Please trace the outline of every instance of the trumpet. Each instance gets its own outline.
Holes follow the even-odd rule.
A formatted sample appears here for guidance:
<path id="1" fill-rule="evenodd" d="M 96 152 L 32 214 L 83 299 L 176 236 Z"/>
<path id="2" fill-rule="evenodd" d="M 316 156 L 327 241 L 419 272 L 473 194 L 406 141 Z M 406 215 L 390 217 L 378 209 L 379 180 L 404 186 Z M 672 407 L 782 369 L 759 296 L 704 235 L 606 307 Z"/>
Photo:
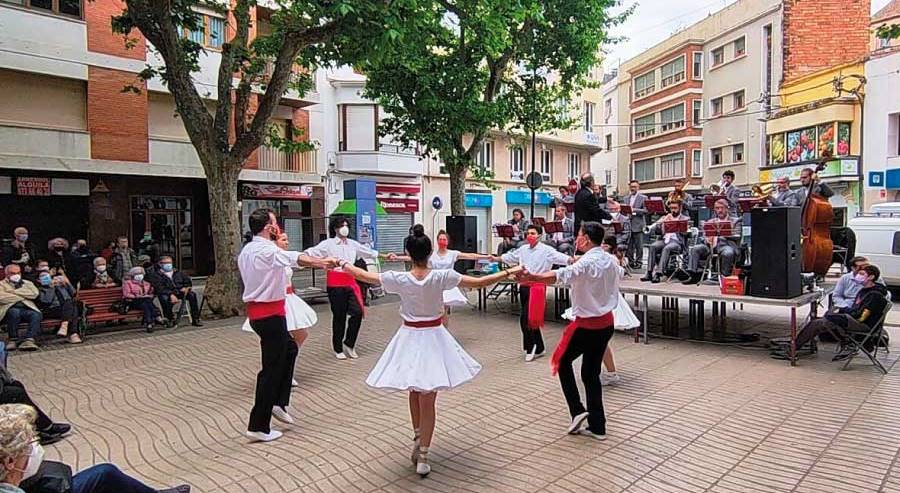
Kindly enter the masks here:
<path id="1" fill-rule="evenodd" d="M 756 198 L 766 198 L 770 196 L 774 191 L 774 184 L 758 185 L 759 184 L 751 186 L 752 195 Z"/>

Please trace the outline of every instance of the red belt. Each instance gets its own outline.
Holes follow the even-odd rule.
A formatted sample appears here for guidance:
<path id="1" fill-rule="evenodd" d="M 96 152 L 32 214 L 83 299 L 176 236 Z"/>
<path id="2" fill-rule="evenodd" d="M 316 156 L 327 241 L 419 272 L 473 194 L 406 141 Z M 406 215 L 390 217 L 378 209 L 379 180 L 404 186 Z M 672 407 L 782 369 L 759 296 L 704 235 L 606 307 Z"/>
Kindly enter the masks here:
<path id="1" fill-rule="evenodd" d="M 539 330 L 544 327 L 545 322 L 544 319 L 546 304 L 546 285 L 542 283 L 521 283 L 520 286 L 529 288 L 529 300 L 527 308 L 527 327 L 533 330 Z"/>
<path id="2" fill-rule="evenodd" d="M 326 287 L 338 287 L 351 288 L 362 311 L 363 315 L 365 315 L 365 307 L 361 289 L 355 278 L 346 272 L 333 270 L 328 270 L 326 274 Z"/>
<path id="3" fill-rule="evenodd" d="M 551 374 L 556 375 L 560 362 L 568 347 L 574 334 L 577 329 L 595 330 L 612 329 L 614 324 L 614 319 L 612 311 L 601 316 L 593 317 L 577 318 L 566 326 L 559 342 L 551 357 Z"/>
<path id="4" fill-rule="evenodd" d="M 266 302 L 254 302 L 252 301 L 247 303 L 247 315 L 250 320 L 258 320 L 275 316 L 286 316 L 284 299 Z"/>
<path id="5" fill-rule="evenodd" d="M 286 294 L 294 294 L 294 290 L 292 285 L 291 287 L 290 284 L 286 289 Z"/>
<path id="6" fill-rule="evenodd" d="M 437 319 L 424 321 L 410 321 L 404 320 L 402 325 L 412 328 L 432 328 L 441 326 L 443 322 L 442 317 Z"/>

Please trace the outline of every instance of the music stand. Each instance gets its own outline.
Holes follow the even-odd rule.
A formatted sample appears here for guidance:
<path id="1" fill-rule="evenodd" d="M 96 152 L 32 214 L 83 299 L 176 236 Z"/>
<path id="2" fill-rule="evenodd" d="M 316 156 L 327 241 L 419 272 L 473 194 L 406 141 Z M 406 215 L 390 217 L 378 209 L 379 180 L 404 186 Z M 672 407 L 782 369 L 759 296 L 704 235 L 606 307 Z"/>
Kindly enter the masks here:
<path id="1" fill-rule="evenodd" d="M 751 212 L 752 209 L 761 205 L 766 202 L 766 199 L 758 198 L 739 198 L 738 202 L 740 209 L 743 213 Z"/>
<path id="2" fill-rule="evenodd" d="M 729 237 L 733 235 L 733 223 L 729 221 L 708 221 L 703 224 L 703 232 L 705 237 Z"/>
<path id="3" fill-rule="evenodd" d="M 704 203 L 707 208 L 713 209 L 716 202 L 721 199 L 725 199 L 727 202 L 727 197 L 724 195 L 706 195 L 704 198 Z"/>
<path id="4" fill-rule="evenodd" d="M 515 233 L 512 225 L 497 224 L 493 226 L 498 237 L 507 239 L 515 237 Z"/>
<path id="5" fill-rule="evenodd" d="M 562 233 L 564 232 L 564 228 L 562 222 L 553 221 L 555 222 L 546 222 L 543 226 L 545 232 L 549 234 Z"/>
<path id="6" fill-rule="evenodd" d="M 630 215 L 634 212 L 631 206 L 622 204 L 621 206 L 620 204 L 620 213 L 623 215 Z"/>
<path id="7" fill-rule="evenodd" d="M 621 222 L 617 221 L 612 221 L 611 224 L 614 234 L 621 234 L 623 231 L 623 225 Z"/>
<path id="8" fill-rule="evenodd" d="M 650 214 L 666 214 L 665 204 L 662 198 L 648 198 L 645 202 L 645 207 Z"/>
<path id="9" fill-rule="evenodd" d="M 546 224 L 546 220 L 544 218 L 540 217 L 534 217 L 536 218 L 532 218 L 532 224 L 539 226 L 543 228 Z"/>
<path id="10" fill-rule="evenodd" d="M 574 202 L 564 202 L 566 208 L 567 214 L 575 213 L 574 212 L 575 206 Z"/>
<path id="11" fill-rule="evenodd" d="M 662 225 L 663 234 L 682 233 L 687 233 L 689 220 L 675 220 L 673 221 L 664 221 L 661 223 Z"/>

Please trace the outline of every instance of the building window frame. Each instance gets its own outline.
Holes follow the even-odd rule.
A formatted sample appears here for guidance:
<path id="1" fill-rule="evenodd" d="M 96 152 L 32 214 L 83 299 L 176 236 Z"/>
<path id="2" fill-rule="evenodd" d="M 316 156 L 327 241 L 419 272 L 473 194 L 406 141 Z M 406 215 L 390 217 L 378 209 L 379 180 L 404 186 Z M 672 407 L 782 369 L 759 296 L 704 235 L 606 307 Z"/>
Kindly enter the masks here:
<path id="1" fill-rule="evenodd" d="M 684 178 L 685 174 L 685 159 L 686 155 L 685 151 L 680 151 L 678 152 L 672 153 L 659 156 L 657 161 L 659 169 L 657 174 L 660 179 L 669 179 Z M 680 160 L 680 164 L 676 163 Z"/>
<path id="2" fill-rule="evenodd" d="M 746 157 L 745 153 L 746 151 L 744 143 L 740 142 L 731 145 L 732 159 L 732 164 L 741 164 L 745 162 Z"/>
<path id="3" fill-rule="evenodd" d="M 723 110 L 724 102 L 722 97 L 717 97 L 719 98 L 714 98 L 710 100 L 710 113 L 711 117 L 717 117 L 723 115 Z"/>
<path id="4" fill-rule="evenodd" d="M 553 150 L 550 148 L 542 148 L 540 155 L 540 171 L 543 179 L 546 183 L 550 183 L 552 175 L 553 154 Z"/>
<path id="5" fill-rule="evenodd" d="M 704 57 L 702 51 L 693 51 L 692 54 L 692 79 L 694 80 L 703 81 L 703 73 Z"/>
<path id="6" fill-rule="evenodd" d="M 663 89 L 673 86 L 685 80 L 686 63 L 686 59 L 685 55 L 681 55 L 661 65 L 660 66 L 660 88 Z M 676 69 L 669 75 L 665 75 L 665 69 L 674 64 L 680 64 L 680 71 Z"/>
<path id="7" fill-rule="evenodd" d="M 685 125 L 685 103 L 681 101 L 681 103 L 665 108 L 659 111 L 660 134 L 673 131 L 683 128 Z M 670 121 L 666 121 L 664 117 L 666 112 L 672 110 L 677 110 L 680 106 L 680 118 Z M 676 111 L 676 117 L 678 112 Z"/>
<path id="8" fill-rule="evenodd" d="M 604 123 L 608 123 L 612 117 L 612 98 L 607 98 L 604 102 Z"/>
<path id="9" fill-rule="evenodd" d="M 647 182 L 651 182 L 656 180 L 656 157 L 652 158 L 648 158 L 636 160 L 633 160 L 631 166 L 631 175 L 633 180 L 636 180 L 642 183 Z M 641 166 L 642 173 L 639 177 L 638 172 L 639 166 Z M 649 178 L 646 173 L 647 168 L 650 172 Z"/>
<path id="10" fill-rule="evenodd" d="M 656 135 L 656 112 L 633 119 L 634 138 L 634 142 L 652 137 Z"/>
<path id="11" fill-rule="evenodd" d="M 84 4 L 85 0 L 75 0 L 78 4 L 78 14 L 71 13 L 63 11 L 60 6 L 62 0 L 50 0 L 51 5 L 49 9 L 44 7 L 32 5 L 33 0 L 22 0 L 19 2 L 7 2 L 0 0 L 4 4 L 14 5 L 25 8 L 32 12 L 41 13 L 49 15 L 65 17 L 65 18 L 83 20 L 84 18 Z"/>
<path id="12" fill-rule="evenodd" d="M 702 124 L 702 108 L 703 104 L 702 99 L 692 99 L 692 126 L 695 128 L 699 128 Z"/>
<path id="13" fill-rule="evenodd" d="M 509 148 L 510 161 L 509 165 L 510 167 L 510 179 L 515 180 L 523 180 L 525 177 L 525 154 L 523 146 L 513 146 Z"/>
<path id="14" fill-rule="evenodd" d="M 733 58 L 735 59 L 747 55 L 746 46 L 746 36 L 741 36 L 732 41 L 733 51 Z"/>
<path id="15" fill-rule="evenodd" d="M 596 106 L 594 102 L 584 101 L 583 106 L 583 117 L 584 131 L 588 133 L 593 133 L 594 128 L 593 121 L 595 106 Z"/>
<path id="16" fill-rule="evenodd" d="M 648 96 L 656 92 L 656 69 L 644 73 L 634 78 L 633 85 L 633 91 L 632 91 L 634 99 L 637 100 Z M 638 81 L 646 81 L 649 77 L 649 82 L 645 83 L 642 88 L 638 89 Z"/>
<path id="17" fill-rule="evenodd" d="M 714 68 L 719 67 L 725 63 L 725 54 L 724 45 L 714 49 L 710 51 L 711 65 Z"/>
<path id="18" fill-rule="evenodd" d="M 743 89 L 731 93 L 732 105 L 732 111 L 734 112 L 741 111 L 745 109 L 747 104 L 746 99 L 746 91 Z"/>
<path id="19" fill-rule="evenodd" d="M 703 176 L 703 153 L 702 149 L 692 149 L 691 176 L 692 177 L 698 177 L 698 178 Z"/>
<path id="20" fill-rule="evenodd" d="M 483 171 L 494 171 L 494 141 L 485 139 L 482 143 L 482 148 L 476 156 L 476 165 Z"/>
<path id="21" fill-rule="evenodd" d="M 609 153 L 612 149 L 612 140 L 613 134 L 609 133 L 605 135 L 605 144 L 606 142 L 605 151 Z"/>
<path id="22" fill-rule="evenodd" d="M 226 21 L 224 18 L 207 14 L 198 14 L 202 19 L 201 31 L 192 31 L 186 27 L 181 28 L 183 37 L 197 43 L 206 49 L 216 51 L 220 51 L 224 42 Z M 221 28 L 216 34 L 211 28 L 211 19 L 215 19 L 220 24 Z M 203 39 L 197 39 L 198 35 Z"/>
<path id="23" fill-rule="evenodd" d="M 581 171 L 581 154 L 576 152 L 569 152 L 567 158 L 567 170 L 569 179 L 576 179 L 580 177 Z"/>
<path id="24" fill-rule="evenodd" d="M 724 162 L 724 151 L 726 146 L 710 148 L 710 167 L 726 165 L 727 163 Z"/>

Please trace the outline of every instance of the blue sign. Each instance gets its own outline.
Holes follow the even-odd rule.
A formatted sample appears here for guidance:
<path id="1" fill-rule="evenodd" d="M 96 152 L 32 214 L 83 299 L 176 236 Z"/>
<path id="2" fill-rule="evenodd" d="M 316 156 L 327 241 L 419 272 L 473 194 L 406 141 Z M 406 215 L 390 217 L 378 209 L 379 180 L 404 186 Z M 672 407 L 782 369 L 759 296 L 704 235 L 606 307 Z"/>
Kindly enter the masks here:
<path id="1" fill-rule="evenodd" d="M 892 190 L 896 190 L 900 189 L 900 168 L 886 170 L 884 183 L 886 188 Z"/>
<path id="2" fill-rule="evenodd" d="M 880 171 L 870 171 L 868 175 L 868 187 L 880 188 L 885 186 L 885 173 Z"/>
<path id="3" fill-rule="evenodd" d="M 511 190 L 506 192 L 506 202 L 510 205 L 530 205 L 531 201 L 531 191 L 527 190 Z M 535 191 L 535 205 L 545 206 L 550 204 L 552 198 L 550 194 L 546 192 L 539 192 Z"/>
<path id="4" fill-rule="evenodd" d="M 435 196 L 432 201 L 432 205 L 435 210 L 439 210 L 441 209 L 443 204 L 441 199 L 439 196 Z"/>
<path id="5" fill-rule="evenodd" d="M 465 196 L 465 203 L 466 207 L 478 207 L 487 208 L 492 207 L 492 194 L 468 193 Z"/>

